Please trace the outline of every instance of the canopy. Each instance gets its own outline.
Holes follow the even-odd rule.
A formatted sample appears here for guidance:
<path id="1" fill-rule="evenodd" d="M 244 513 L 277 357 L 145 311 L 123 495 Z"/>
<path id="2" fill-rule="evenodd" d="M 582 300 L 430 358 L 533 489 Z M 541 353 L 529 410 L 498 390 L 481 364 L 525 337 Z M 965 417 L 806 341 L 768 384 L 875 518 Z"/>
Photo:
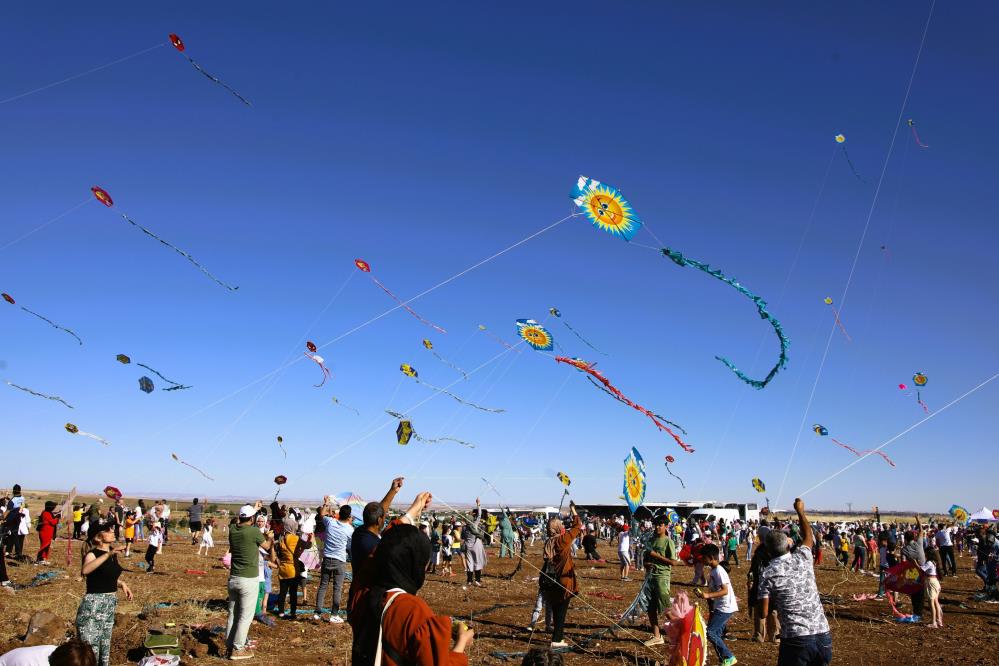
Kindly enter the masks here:
<path id="1" fill-rule="evenodd" d="M 999 520 L 994 515 L 992 510 L 983 506 L 980 510 L 970 515 L 968 519 L 972 522 L 999 522 Z"/>

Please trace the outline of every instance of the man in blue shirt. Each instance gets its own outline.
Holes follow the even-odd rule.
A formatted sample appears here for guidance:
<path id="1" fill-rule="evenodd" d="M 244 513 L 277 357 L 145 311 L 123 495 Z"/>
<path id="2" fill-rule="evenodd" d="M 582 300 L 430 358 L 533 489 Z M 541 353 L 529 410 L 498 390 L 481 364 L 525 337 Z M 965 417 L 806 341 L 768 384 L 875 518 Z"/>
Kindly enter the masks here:
<path id="1" fill-rule="evenodd" d="M 342 590 L 346 572 L 347 551 L 353 531 L 351 523 L 351 508 L 348 504 L 340 507 L 337 519 L 327 514 L 332 512 L 332 507 L 325 505 L 319 509 L 319 519 L 323 524 L 325 533 L 323 549 L 323 559 L 320 582 L 316 599 L 316 608 L 313 619 L 320 620 L 327 590 L 332 578 L 333 594 L 330 623 L 339 624 L 345 622 L 338 614 L 342 598 Z"/>

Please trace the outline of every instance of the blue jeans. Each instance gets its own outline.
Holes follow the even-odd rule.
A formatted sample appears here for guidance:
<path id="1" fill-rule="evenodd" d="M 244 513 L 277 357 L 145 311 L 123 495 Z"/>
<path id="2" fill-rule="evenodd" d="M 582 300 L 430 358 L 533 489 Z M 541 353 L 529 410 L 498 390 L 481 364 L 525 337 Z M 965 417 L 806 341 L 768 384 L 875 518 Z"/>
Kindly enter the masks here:
<path id="1" fill-rule="evenodd" d="M 830 632 L 796 637 L 782 637 L 780 645 L 777 666 L 826 666 L 832 662 L 832 641 Z"/>
<path id="2" fill-rule="evenodd" d="M 716 611 L 712 611 L 709 620 L 707 628 L 707 638 L 715 648 L 719 661 L 723 661 L 733 656 L 733 654 L 726 645 L 723 638 L 725 631 L 725 627 L 733 613 L 728 613 Z"/>

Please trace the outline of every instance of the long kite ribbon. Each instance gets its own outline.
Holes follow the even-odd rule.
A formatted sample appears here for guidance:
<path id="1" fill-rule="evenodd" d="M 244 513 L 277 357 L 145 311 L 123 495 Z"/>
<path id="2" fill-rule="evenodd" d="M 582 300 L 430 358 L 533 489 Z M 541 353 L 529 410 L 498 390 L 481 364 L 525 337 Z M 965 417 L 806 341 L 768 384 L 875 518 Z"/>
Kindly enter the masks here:
<path id="1" fill-rule="evenodd" d="M 448 436 L 436 438 L 427 438 L 420 435 L 414 430 L 412 433 L 412 437 L 424 443 L 431 444 L 446 442 L 453 442 L 474 449 L 475 445 L 469 442 Z M 386 413 L 400 420 L 404 420 L 406 417 L 402 414 L 389 410 L 385 410 Z"/>
<path id="2" fill-rule="evenodd" d="M 686 443 L 651 411 L 644 407 L 635 403 L 628 398 L 591 364 L 579 359 L 556 356 L 556 362 L 568 364 L 598 380 L 613 396 L 621 402 L 646 415 L 657 427 L 660 431 L 664 431 L 670 435 L 680 447 L 689 453 L 695 452 L 693 448 Z"/>
<path id="3" fill-rule="evenodd" d="M 14 384 L 9 381 L 5 382 L 10 386 L 35 396 L 62 403 L 68 408 L 73 409 L 73 406 L 60 397 L 58 396 L 52 396 L 37 392 L 31 389 Z"/>
<path id="4" fill-rule="evenodd" d="M 763 380 L 751 379 L 726 358 L 718 356 L 714 357 L 723 363 L 741 379 L 746 383 L 758 389 L 764 388 L 780 370 L 784 368 L 788 360 L 787 353 L 790 343 L 782 328 L 781 323 L 768 312 L 766 301 L 744 287 L 735 279 L 727 277 L 719 269 L 711 269 L 709 265 L 695 260 L 686 258 L 679 252 L 674 251 L 669 248 L 663 248 L 660 252 L 679 266 L 684 267 L 691 266 L 729 285 L 754 302 L 761 318 L 769 322 L 773 328 L 780 344 L 780 350 L 778 361 Z"/>
<path id="5" fill-rule="evenodd" d="M 834 438 L 830 438 L 831 441 L 853 453 L 858 457 L 861 457 L 868 454 L 875 454 L 881 457 L 892 467 L 896 467 L 896 465 L 887 455 L 880 451 L 874 450 L 870 450 L 860 451 L 846 444 L 845 444 Z"/>
<path id="6" fill-rule="evenodd" d="M 198 468 L 185 461 L 180 458 L 175 453 L 171 453 L 171 457 L 176 461 L 196 471 L 204 477 L 210 481 L 214 481 L 214 479 Z"/>
<path id="7" fill-rule="evenodd" d="M 156 370 L 142 363 L 136 363 L 137 366 L 142 367 L 152 372 L 165 381 L 174 385 L 168 388 L 163 389 L 161 390 L 167 391 L 182 390 L 192 388 L 191 386 L 183 385 L 167 378 Z"/>
<path id="8" fill-rule="evenodd" d="M 369 275 L 370 279 L 388 295 L 392 298 L 404 309 L 420 322 L 434 329 L 443 334 L 448 332 L 439 326 L 425 319 L 408 306 L 406 302 L 401 299 L 385 286 L 376 278 L 373 275 Z"/>
<path id="9" fill-rule="evenodd" d="M 59 325 L 47 318 L 21 305 L 22 310 L 44 321 L 57 329 L 67 333 L 76 339 L 81 346 L 83 345 L 83 341 L 76 333 L 69 329 Z"/>
<path id="10" fill-rule="evenodd" d="M 321 383 L 313 386 L 318 387 L 322 387 L 327 379 L 331 376 L 330 370 L 326 367 L 324 358 L 316 354 L 311 354 L 305 351 L 304 355 L 317 364 L 320 368 L 323 374 L 323 379 Z"/>
<path id="11" fill-rule="evenodd" d="M 414 376 L 412 378 L 419 384 L 423 385 L 430 389 L 448 396 L 460 403 L 482 411 L 493 413 L 502 413 L 506 410 L 502 408 L 496 408 L 484 407 L 472 402 L 466 400 L 446 390 L 422 381 L 418 377 Z"/>

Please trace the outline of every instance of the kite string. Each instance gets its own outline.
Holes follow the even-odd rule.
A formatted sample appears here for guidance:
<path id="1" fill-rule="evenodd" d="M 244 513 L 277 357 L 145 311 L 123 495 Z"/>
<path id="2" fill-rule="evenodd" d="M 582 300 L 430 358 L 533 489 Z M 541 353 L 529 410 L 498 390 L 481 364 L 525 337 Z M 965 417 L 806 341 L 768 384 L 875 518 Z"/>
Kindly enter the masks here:
<path id="1" fill-rule="evenodd" d="M 981 389 L 999 377 L 999 373 L 996 373 L 939 409 L 931 413 L 873 449 L 866 451 L 864 455 L 806 490 L 798 494 L 801 498 L 835 478 L 855 465 L 859 464 L 865 458 L 871 455 L 879 454 L 882 449 L 938 415 Z"/>
<path id="2" fill-rule="evenodd" d="M 841 296 L 838 302 L 840 306 L 839 313 L 843 312 L 847 303 L 847 298 L 863 247 L 879 197 L 893 152 L 917 71 L 934 11 L 936 0 L 932 0 L 903 99 L 896 120 L 886 156 L 883 163 L 861 235 L 859 239 L 849 274 Z M 806 406 L 802 416 L 792 450 L 787 462 L 775 504 L 779 505 L 786 482 L 822 373 L 836 329 L 835 321 L 830 328 L 826 344 Z"/>
<path id="3" fill-rule="evenodd" d="M 90 202 L 92 197 L 88 196 L 86 199 L 38 226 L 4 245 L 0 249 L 3 250 L 8 248 L 74 212 Z"/>

